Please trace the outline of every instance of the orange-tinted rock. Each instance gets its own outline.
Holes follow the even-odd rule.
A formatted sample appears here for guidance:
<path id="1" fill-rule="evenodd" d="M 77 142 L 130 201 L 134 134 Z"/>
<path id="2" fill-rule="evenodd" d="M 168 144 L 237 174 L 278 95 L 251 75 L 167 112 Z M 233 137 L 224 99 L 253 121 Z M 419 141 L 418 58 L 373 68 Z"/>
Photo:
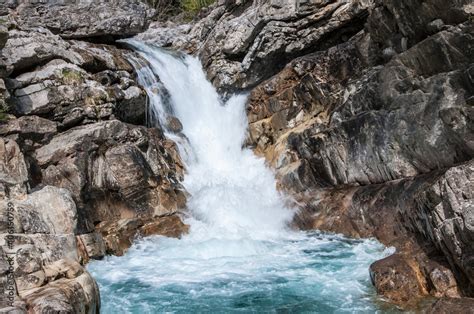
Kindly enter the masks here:
<path id="1" fill-rule="evenodd" d="M 408 258 L 399 254 L 394 254 L 381 260 L 377 261 L 370 266 L 370 273 L 372 281 L 378 293 L 384 296 L 391 302 L 404 305 L 413 304 L 426 294 L 424 288 L 423 279 L 419 271 L 416 267 L 416 263 Z"/>
<path id="2" fill-rule="evenodd" d="M 474 314 L 474 298 L 443 298 L 436 301 L 426 312 L 428 314 Z"/>
<path id="3" fill-rule="evenodd" d="M 169 237 L 180 238 L 183 234 L 187 234 L 189 231 L 189 225 L 183 223 L 178 215 L 167 216 L 161 217 L 153 221 L 146 224 L 140 228 L 140 234 L 144 236 L 157 235 L 161 235 Z"/>
<path id="4" fill-rule="evenodd" d="M 181 219 L 177 214 L 172 214 L 174 215 L 156 217 L 146 221 L 140 218 L 123 219 L 113 222 L 108 222 L 102 223 L 96 226 L 97 230 L 102 233 L 105 244 L 107 254 L 119 255 L 123 255 L 132 244 L 134 239 L 140 236 L 161 235 L 171 237 L 179 238 L 182 234 L 186 234 L 189 230 L 189 226 L 183 223 Z"/>

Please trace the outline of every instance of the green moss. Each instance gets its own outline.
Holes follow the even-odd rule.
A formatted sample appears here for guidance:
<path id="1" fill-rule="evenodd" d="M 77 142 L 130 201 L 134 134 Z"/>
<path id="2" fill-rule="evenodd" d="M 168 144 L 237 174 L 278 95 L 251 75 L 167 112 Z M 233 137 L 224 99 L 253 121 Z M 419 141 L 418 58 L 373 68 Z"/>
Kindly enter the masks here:
<path id="1" fill-rule="evenodd" d="M 9 111 L 9 107 L 8 106 L 3 99 L 0 99 L 0 122 L 3 122 L 7 120 L 7 115 Z"/>
<path id="2" fill-rule="evenodd" d="M 69 84 L 82 83 L 84 80 L 83 75 L 81 72 L 71 69 L 67 68 L 63 68 L 61 72 L 64 83 Z"/>
<path id="3" fill-rule="evenodd" d="M 199 12 L 202 9 L 210 5 L 216 1 L 214 0 L 181 0 L 181 5 L 184 11 L 189 12 L 195 14 Z"/>
<path id="4" fill-rule="evenodd" d="M 156 9 L 157 13 L 157 18 L 160 20 L 164 20 L 172 18 L 184 19 L 185 21 L 194 19 L 197 13 L 202 9 L 214 3 L 217 0 L 141 0 L 147 3 L 151 6 Z"/>

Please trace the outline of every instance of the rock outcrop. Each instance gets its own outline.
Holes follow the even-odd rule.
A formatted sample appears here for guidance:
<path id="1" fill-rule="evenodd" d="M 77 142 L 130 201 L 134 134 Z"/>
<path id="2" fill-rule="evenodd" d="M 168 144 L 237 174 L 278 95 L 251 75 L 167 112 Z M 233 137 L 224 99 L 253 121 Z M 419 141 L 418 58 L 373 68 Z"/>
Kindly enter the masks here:
<path id="1" fill-rule="evenodd" d="M 407 308 L 429 295 L 440 299 L 429 309 L 432 313 L 470 310 L 474 293 L 474 199 L 474 142 L 473 109 L 474 76 L 473 5 L 469 0 L 363 0 L 343 1 L 221 0 L 204 13 L 201 19 L 186 25 L 156 23 L 137 38 L 199 55 L 213 84 L 224 91 L 250 91 L 248 110 L 249 136 L 247 141 L 275 170 L 280 188 L 293 196 L 300 209 L 294 220 L 295 227 L 343 233 L 355 237 L 376 237 L 385 244 L 396 247 L 396 253 L 371 265 L 370 274 L 377 291 L 391 301 Z M 83 266 L 90 259 L 98 259 L 107 254 L 123 254 L 135 238 L 154 234 L 178 237 L 189 229 L 180 219 L 186 195 L 180 182 L 184 170 L 174 144 L 164 138 L 160 129 L 145 127 L 146 97 L 126 56 L 132 52 L 113 45 L 115 39 L 137 34 L 147 27 L 153 12 L 140 2 L 116 0 L 107 2 L 8 2 L 0 7 L 0 234 L 0 256 L 1 306 L 9 306 L 8 311 L 97 313 L 100 303 L 97 286 Z M 168 122 L 176 132 L 182 128 L 178 120 Z"/>
<path id="2" fill-rule="evenodd" d="M 83 0 L 73 2 L 62 0 L 63 1 L 42 2 L 30 1 L 22 2 L 18 5 L 12 5 L 11 7 L 15 12 L 14 16 L 17 23 L 20 27 L 25 28 L 44 27 L 64 38 L 72 39 L 85 38 L 91 39 L 99 37 L 101 41 L 108 39 L 128 37 L 144 31 L 147 27 L 155 12 L 145 5 L 144 2 L 137 0 L 128 1 L 118 0 L 99 2 Z"/>
<path id="3" fill-rule="evenodd" d="M 126 1 L 100 2 L 80 1 L 75 4 L 55 1 L 47 4 L 40 2 L 9 3 L 7 9 L 1 8 L 0 15 L 9 14 L 0 18 L 0 253 L 2 257 L 0 267 L 0 305 L 1 311 L 20 313 L 98 313 L 101 305 L 98 286 L 83 266 L 91 259 L 101 259 L 107 254 L 123 254 L 135 238 L 156 234 L 178 237 L 189 229 L 181 220 L 179 212 L 185 207 L 186 193 L 180 183 L 183 173 L 183 167 L 174 143 L 164 138 L 160 128 L 146 128 L 146 94 L 136 81 L 134 70 L 126 58 L 133 52 L 111 45 L 114 39 L 139 33 L 148 25 L 152 11 L 140 2 Z"/>
<path id="4" fill-rule="evenodd" d="M 211 81 L 222 90 L 232 90 L 251 87 L 281 70 L 285 64 L 295 58 L 317 50 L 322 50 L 344 41 L 361 30 L 373 1 L 360 0 L 350 1 L 282 1 L 278 0 L 258 1 L 249 0 L 245 1 L 232 0 L 230 1 L 217 1 L 214 8 L 202 19 L 191 27 L 169 28 L 150 28 L 145 34 L 140 34 L 139 38 L 197 54 L 201 59 Z"/>
<path id="5" fill-rule="evenodd" d="M 218 1 L 203 19 L 192 25 L 174 27 L 171 23 L 162 28 L 152 27 L 139 38 L 186 50 L 199 55 L 213 84 L 224 90 L 250 89 L 248 110 L 249 137 L 247 142 L 275 168 L 280 188 L 293 195 L 302 208 L 294 223 L 301 228 L 317 228 L 358 237 L 375 236 L 386 244 L 397 247 L 397 254 L 373 265 L 371 272 L 376 289 L 391 301 L 405 306 L 415 304 L 422 296 L 452 297 L 473 296 L 472 258 L 472 197 L 473 119 L 472 115 L 473 83 L 473 8 L 470 1 L 298 1 Z"/>

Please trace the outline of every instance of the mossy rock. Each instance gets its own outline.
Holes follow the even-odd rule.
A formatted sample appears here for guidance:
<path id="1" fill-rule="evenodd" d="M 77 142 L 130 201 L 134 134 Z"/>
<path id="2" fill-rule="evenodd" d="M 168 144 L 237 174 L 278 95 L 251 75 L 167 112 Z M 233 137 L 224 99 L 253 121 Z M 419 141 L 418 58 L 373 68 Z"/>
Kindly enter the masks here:
<path id="1" fill-rule="evenodd" d="M 68 68 L 63 68 L 61 71 L 61 73 L 62 79 L 65 84 L 77 84 L 82 83 L 84 82 L 84 78 L 82 73 L 78 71 Z"/>

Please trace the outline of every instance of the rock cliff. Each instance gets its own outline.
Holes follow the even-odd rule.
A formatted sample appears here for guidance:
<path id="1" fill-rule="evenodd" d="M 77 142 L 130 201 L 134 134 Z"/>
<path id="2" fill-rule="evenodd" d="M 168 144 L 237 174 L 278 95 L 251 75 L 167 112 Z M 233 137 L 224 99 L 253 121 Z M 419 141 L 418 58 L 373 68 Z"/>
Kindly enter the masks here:
<path id="1" fill-rule="evenodd" d="M 1 283 L 0 306 L 3 311 L 19 313 L 98 313 L 100 306 L 99 290 L 96 283 L 83 266 L 90 259 L 99 259 L 108 254 L 123 254 L 135 237 L 156 234 L 178 237 L 189 228 L 182 223 L 178 213 L 185 207 L 186 194 L 180 183 L 183 173 L 183 168 L 174 143 L 164 138 L 161 129 L 146 127 L 146 94 L 136 82 L 134 70 L 126 55 L 133 52 L 111 45 L 115 39 L 136 34 L 146 28 L 153 12 L 140 2 L 116 1 L 112 3 L 84 1 L 73 3 L 57 1 L 51 4 L 42 2 L 8 3 L 8 8 L 2 7 L 0 21 L 0 104 L 2 111 L 0 119 L 0 240 L 1 250 L 0 279 Z"/>
<path id="2" fill-rule="evenodd" d="M 292 195 L 301 209 L 293 224 L 304 229 L 315 228 L 360 237 L 374 237 L 397 248 L 396 254 L 371 266 L 371 274 L 377 291 L 393 302 L 406 306 L 414 305 L 423 296 L 448 297 L 473 296 L 474 290 L 472 239 L 473 235 L 472 159 L 474 155 L 473 139 L 473 4 L 469 1 L 362 1 L 293 1 L 265 0 L 243 1 L 217 1 L 201 20 L 189 25 L 157 24 L 138 37 L 145 40 L 195 53 L 200 57 L 213 83 L 224 91 L 246 90 L 250 93 L 248 106 L 249 134 L 248 142 L 276 171 L 280 187 Z"/>
<path id="3" fill-rule="evenodd" d="M 157 128 L 147 128 L 145 95 L 126 56 L 132 52 L 116 44 L 114 40 L 138 34 L 139 39 L 193 53 L 201 58 L 210 80 L 223 92 L 248 91 L 249 144 L 275 169 L 279 187 L 294 198 L 299 210 L 293 222 L 294 227 L 336 232 L 355 237 L 375 237 L 387 245 L 396 247 L 396 253 L 371 265 L 370 274 L 377 291 L 391 301 L 405 307 L 415 306 L 420 299 L 430 295 L 439 299 L 428 312 L 470 309 L 474 292 L 474 163 L 473 103 L 474 81 L 473 6 L 470 0 L 295 0 L 219 0 L 190 24 L 150 23 L 154 12 L 138 1 L 115 0 L 107 2 L 77 1 L 31 2 L 0 1 L 0 238 L 1 249 L 0 280 L 5 288 L 0 294 L 0 306 L 12 311 L 96 313 L 101 307 L 97 285 L 82 265 L 90 259 L 102 258 L 106 254 L 123 254 L 136 236 L 156 234 L 178 237 L 189 229 L 179 218 L 187 195 L 180 183 L 184 169 L 174 144 Z"/>

